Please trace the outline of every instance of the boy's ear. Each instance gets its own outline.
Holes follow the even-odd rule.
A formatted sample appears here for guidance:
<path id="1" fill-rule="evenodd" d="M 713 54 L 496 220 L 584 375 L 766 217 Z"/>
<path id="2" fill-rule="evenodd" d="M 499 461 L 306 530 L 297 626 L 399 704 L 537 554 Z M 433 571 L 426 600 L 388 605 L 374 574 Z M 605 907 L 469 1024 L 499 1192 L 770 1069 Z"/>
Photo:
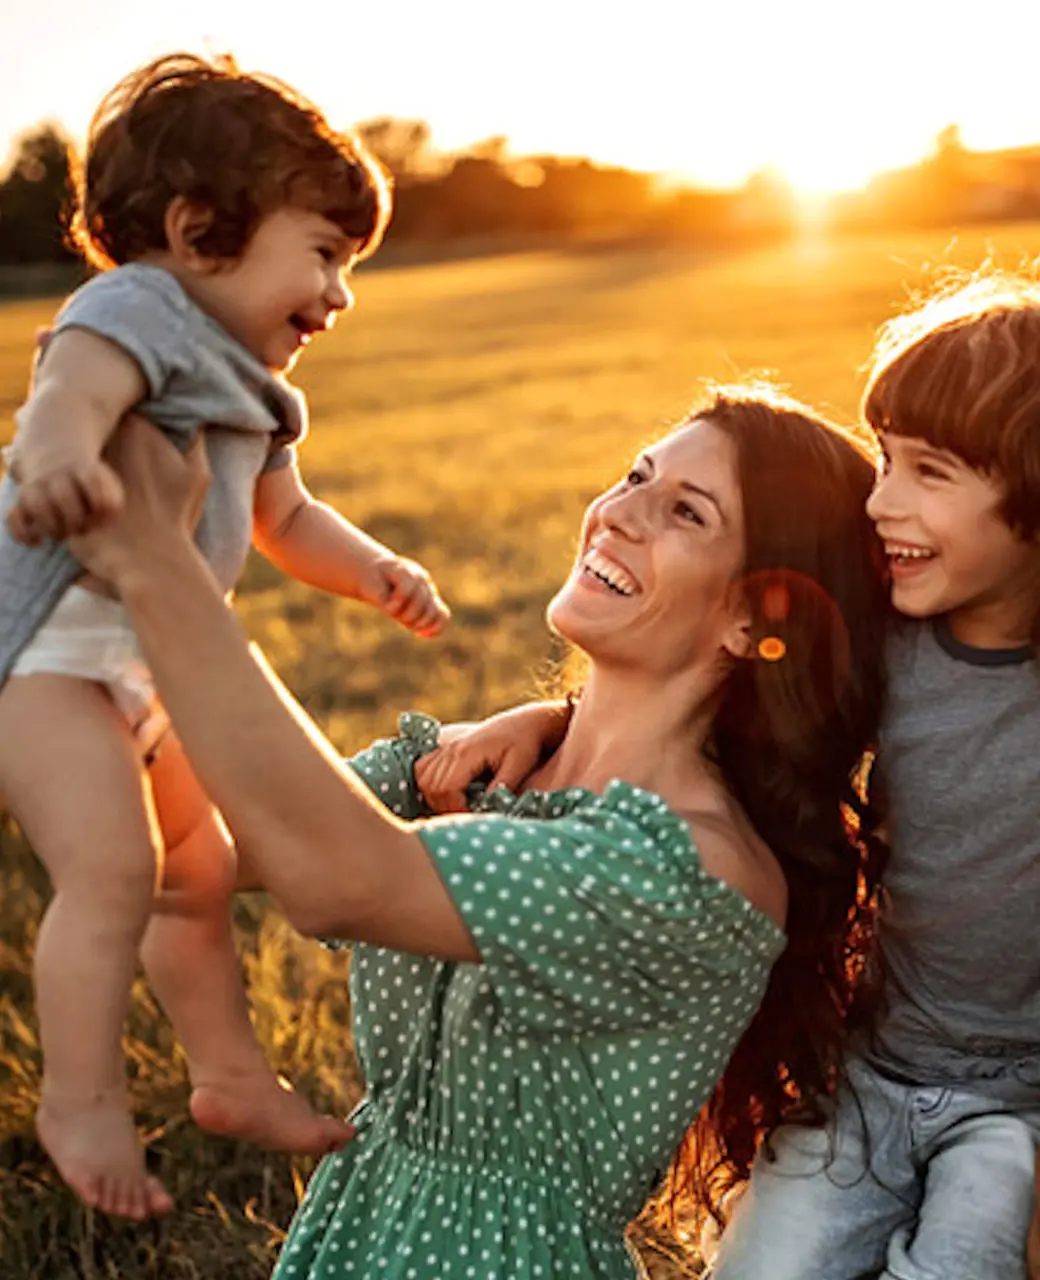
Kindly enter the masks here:
<path id="1" fill-rule="evenodd" d="M 207 273 L 213 270 L 215 265 L 214 257 L 199 252 L 196 245 L 212 224 L 214 215 L 211 208 L 178 195 L 168 205 L 164 218 L 164 229 L 169 250 L 176 261 L 189 270 L 201 273 Z"/>

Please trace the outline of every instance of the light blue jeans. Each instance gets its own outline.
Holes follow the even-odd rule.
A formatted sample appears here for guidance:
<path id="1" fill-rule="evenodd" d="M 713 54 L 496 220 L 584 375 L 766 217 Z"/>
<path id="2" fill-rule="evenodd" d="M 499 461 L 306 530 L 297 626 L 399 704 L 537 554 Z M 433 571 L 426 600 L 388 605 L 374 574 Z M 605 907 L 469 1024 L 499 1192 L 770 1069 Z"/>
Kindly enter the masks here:
<path id="1" fill-rule="evenodd" d="M 964 1090 L 906 1085 L 885 1077 L 858 1058 L 847 1063 L 851 1089 L 839 1094 L 830 1123 L 825 1127 L 785 1126 L 774 1136 L 775 1163 L 759 1154 L 747 1189 L 722 1239 L 711 1280 L 1026 1280 L 1025 1243 L 1033 1205 L 1034 1156 L 1040 1133 L 1040 1108 L 1025 1110 Z"/>

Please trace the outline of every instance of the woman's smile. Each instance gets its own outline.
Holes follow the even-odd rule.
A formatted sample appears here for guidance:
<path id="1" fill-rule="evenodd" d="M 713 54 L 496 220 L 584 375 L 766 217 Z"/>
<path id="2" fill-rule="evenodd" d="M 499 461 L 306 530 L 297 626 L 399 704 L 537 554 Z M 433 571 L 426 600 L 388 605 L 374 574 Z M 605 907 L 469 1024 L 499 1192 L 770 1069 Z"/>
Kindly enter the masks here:
<path id="1" fill-rule="evenodd" d="M 640 586 L 632 572 L 618 560 L 598 546 L 593 545 L 589 548 L 581 562 L 579 580 L 583 585 L 597 590 L 601 589 L 625 597 L 630 597 L 641 592 Z"/>

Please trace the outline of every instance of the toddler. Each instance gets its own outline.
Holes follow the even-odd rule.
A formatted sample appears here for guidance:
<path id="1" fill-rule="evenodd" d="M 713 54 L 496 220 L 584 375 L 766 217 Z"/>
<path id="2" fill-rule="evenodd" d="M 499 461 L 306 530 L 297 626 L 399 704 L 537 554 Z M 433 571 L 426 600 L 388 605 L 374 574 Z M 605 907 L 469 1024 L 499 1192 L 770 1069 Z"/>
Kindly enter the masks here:
<path id="1" fill-rule="evenodd" d="M 251 545 L 296 579 L 372 604 L 422 636 L 438 632 L 448 614 L 426 571 L 375 541 L 307 492 L 296 465 L 296 449 L 307 428 L 303 397 L 284 378 L 303 349 L 350 305 L 349 269 L 378 246 L 389 214 L 391 196 L 381 169 L 352 137 L 334 132 L 315 108 L 280 82 L 239 72 L 233 62 L 173 54 L 130 75 L 105 97 L 91 125 L 73 227 L 77 243 L 99 274 L 67 299 L 39 353 L 29 398 L 18 414 L 0 502 L 0 792 L 49 871 L 55 893 L 41 926 L 35 957 L 36 996 L 45 1067 L 36 1129 L 62 1176 L 86 1204 L 137 1219 L 171 1208 L 170 1196 L 146 1168 L 127 1102 L 120 1039 L 138 952 L 186 1050 L 193 1088 L 192 1113 L 201 1125 L 282 1149 L 323 1153 L 350 1135 L 340 1121 L 317 1115 L 271 1072 L 253 1035 L 227 912 L 239 855 L 172 733 L 122 606 L 84 573 L 61 542 L 106 520 L 123 501 L 120 480 L 104 459 L 105 443 L 124 414 L 138 410 L 186 449 L 200 436 L 213 477 L 197 528 L 198 544 L 224 590 L 232 589 Z M 157 878 L 166 888 L 152 916 Z"/>

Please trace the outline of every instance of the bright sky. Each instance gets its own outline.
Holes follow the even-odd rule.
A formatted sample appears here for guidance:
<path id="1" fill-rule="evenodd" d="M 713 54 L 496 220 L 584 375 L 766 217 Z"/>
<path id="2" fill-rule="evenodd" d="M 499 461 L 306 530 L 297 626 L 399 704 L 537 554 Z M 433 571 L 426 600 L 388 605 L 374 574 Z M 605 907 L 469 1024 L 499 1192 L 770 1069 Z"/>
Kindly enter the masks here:
<path id="1" fill-rule="evenodd" d="M 706 184 L 734 184 L 758 167 L 772 166 L 809 191 L 857 186 L 878 169 L 910 162 L 925 153 L 942 126 L 957 122 L 969 147 L 1040 144 L 1040 2 L 997 0 L 971 6 L 944 0 L 433 0 L 313 0 L 309 3 L 232 0 L 6 0 L 0 55 L 0 149 L 18 132 L 43 119 L 56 119 L 79 138 L 100 95 L 126 71 L 158 54 L 180 48 L 230 50 L 245 68 L 268 71 L 295 85 L 342 125 L 380 114 L 427 119 L 445 149 L 503 132 L 517 154 L 548 151 L 680 174 Z"/>

